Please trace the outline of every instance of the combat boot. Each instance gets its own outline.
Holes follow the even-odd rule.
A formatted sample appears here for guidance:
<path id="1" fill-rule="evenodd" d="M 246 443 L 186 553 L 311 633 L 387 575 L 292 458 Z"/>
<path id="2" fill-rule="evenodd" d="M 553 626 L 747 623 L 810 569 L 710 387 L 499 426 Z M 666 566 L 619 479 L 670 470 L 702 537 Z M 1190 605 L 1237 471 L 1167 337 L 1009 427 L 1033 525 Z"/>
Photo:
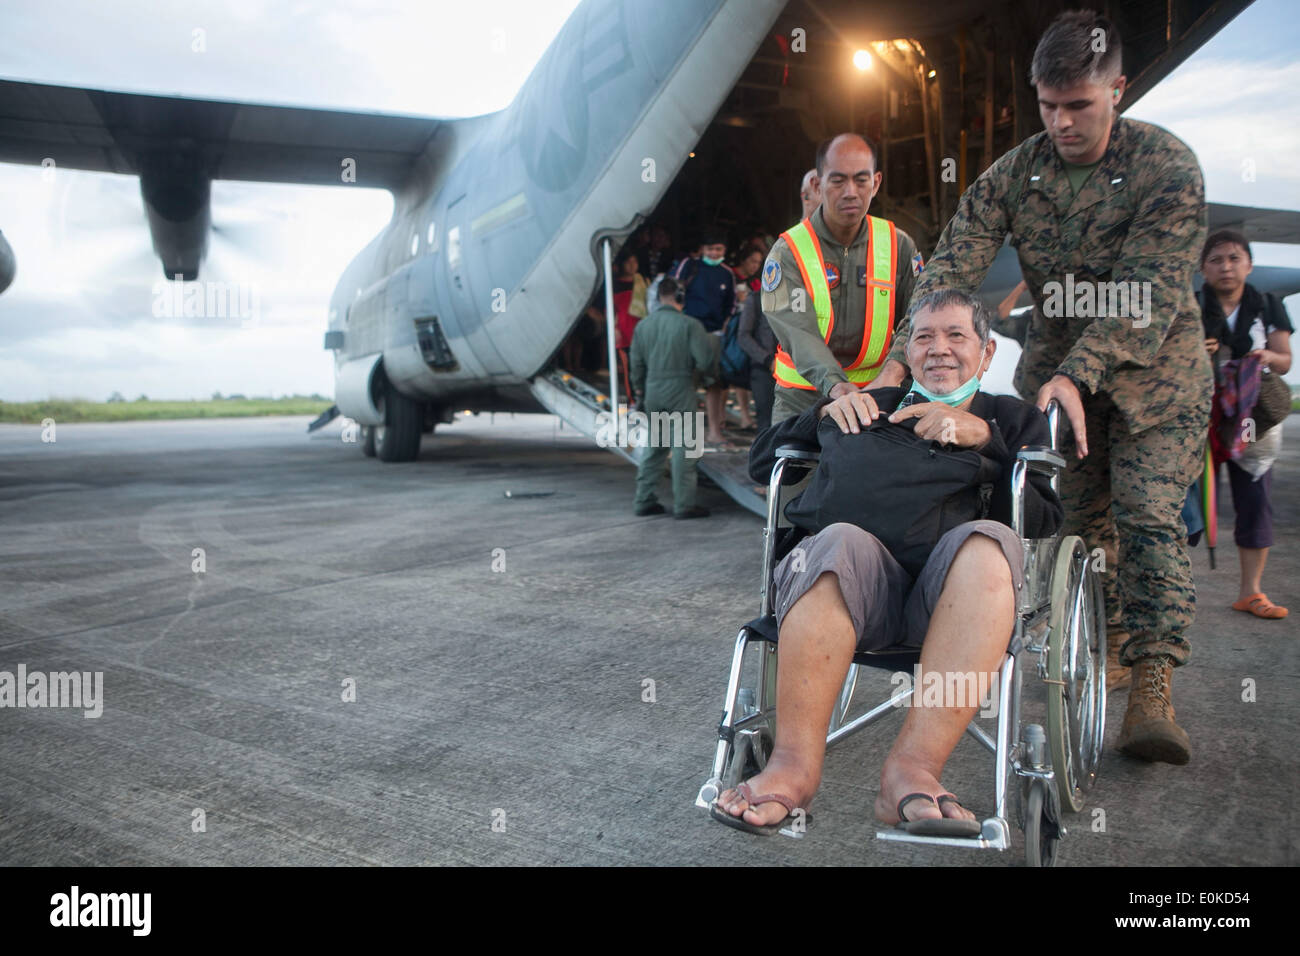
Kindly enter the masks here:
<path id="1" fill-rule="evenodd" d="M 1131 675 L 1131 668 L 1120 664 L 1120 652 L 1123 644 L 1129 640 L 1130 635 L 1125 631 L 1112 631 L 1107 634 L 1108 648 L 1106 662 L 1106 685 L 1108 692 L 1129 686 Z"/>
<path id="2" fill-rule="evenodd" d="M 1188 763 L 1190 756 L 1190 741 L 1187 734 L 1174 722 L 1175 713 L 1171 701 L 1171 672 L 1174 664 L 1168 656 L 1138 659 L 1132 666 L 1132 683 L 1128 704 L 1119 739 L 1119 748 L 1126 754 L 1149 761 L 1161 761 L 1179 765 Z"/>

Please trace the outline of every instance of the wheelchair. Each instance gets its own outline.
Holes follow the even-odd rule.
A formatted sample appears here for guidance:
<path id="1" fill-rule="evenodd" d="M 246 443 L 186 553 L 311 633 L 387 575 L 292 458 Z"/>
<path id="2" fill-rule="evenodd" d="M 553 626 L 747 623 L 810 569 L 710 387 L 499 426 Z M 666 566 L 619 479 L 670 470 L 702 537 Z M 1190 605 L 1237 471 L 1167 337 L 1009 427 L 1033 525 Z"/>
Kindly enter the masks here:
<path id="1" fill-rule="evenodd" d="M 998 674 L 996 727 L 991 737 L 973 718 L 966 731 L 994 756 L 994 813 L 981 821 L 979 837 L 928 836 L 882 827 L 876 834 L 880 840 L 1004 850 L 1010 849 L 1012 815 L 1024 833 L 1025 863 L 1032 867 L 1055 865 L 1060 840 L 1067 835 L 1064 813 L 1079 813 L 1097 776 L 1105 728 L 1106 613 L 1101 583 L 1082 539 L 1073 535 L 1027 540 L 1023 533 L 1025 483 L 1030 472 L 1049 475 L 1055 490 L 1066 461 L 1057 450 L 1060 410 L 1053 401 L 1047 410 L 1052 446 L 1027 447 L 1019 451 L 1011 473 L 1013 528 L 1021 538 L 1024 557 L 1024 584 L 1017 596 L 1014 630 Z M 783 513 L 786 503 L 806 485 L 820 457 L 816 447 L 780 447 L 768 486 L 760 615 L 740 628 L 734 647 L 711 775 L 699 791 L 694 805 L 708 810 L 720 793 L 761 772 L 773 747 L 776 731 L 777 624 L 771 605 L 777 533 L 790 526 Z M 899 710 L 918 689 L 896 686 L 887 700 L 850 719 L 855 689 L 864 667 L 911 673 L 921 649 L 901 647 L 855 654 L 832 712 L 826 741 L 828 747 Z M 1035 674 L 1046 703 L 1036 702 L 1045 722 L 1021 724 L 1026 677 Z M 781 830 L 786 836 L 803 837 L 802 826 Z"/>

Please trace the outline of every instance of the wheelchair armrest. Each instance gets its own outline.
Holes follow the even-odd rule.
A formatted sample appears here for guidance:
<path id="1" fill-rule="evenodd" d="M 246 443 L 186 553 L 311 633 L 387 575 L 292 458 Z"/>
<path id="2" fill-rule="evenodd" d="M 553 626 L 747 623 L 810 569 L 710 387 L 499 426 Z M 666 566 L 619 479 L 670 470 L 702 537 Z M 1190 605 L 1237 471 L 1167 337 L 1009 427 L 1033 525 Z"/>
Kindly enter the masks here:
<path id="1" fill-rule="evenodd" d="M 794 459 L 806 462 L 818 462 L 820 457 L 820 449 L 819 445 L 802 442 L 794 442 L 780 446 L 775 452 L 777 459 Z"/>
<path id="2" fill-rule="evenodd" d="M 1031 472 L 1050 475 L 1066 468 L 1066 460 L 1062 455 L 1047 446 L 1025 446 L 1016 455 L 1017 460 L 1024 461 Z"/>

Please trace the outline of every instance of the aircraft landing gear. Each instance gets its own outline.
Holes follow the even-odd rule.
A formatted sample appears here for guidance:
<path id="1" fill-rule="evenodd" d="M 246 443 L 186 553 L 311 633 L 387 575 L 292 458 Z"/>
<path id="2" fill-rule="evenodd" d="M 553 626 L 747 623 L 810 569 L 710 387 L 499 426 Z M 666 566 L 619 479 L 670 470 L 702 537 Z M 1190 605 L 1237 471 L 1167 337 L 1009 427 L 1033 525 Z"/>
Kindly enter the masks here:
<path id="1" fill-rule="evenodd" d="M 375 453 L 383 462 L 409 462 L 417 458 L 423 427 L 424 413 L 423 404 L 398 392 L 390 383 L 384 381 L 377 404 L 384 423 L 370 429 Z"/>

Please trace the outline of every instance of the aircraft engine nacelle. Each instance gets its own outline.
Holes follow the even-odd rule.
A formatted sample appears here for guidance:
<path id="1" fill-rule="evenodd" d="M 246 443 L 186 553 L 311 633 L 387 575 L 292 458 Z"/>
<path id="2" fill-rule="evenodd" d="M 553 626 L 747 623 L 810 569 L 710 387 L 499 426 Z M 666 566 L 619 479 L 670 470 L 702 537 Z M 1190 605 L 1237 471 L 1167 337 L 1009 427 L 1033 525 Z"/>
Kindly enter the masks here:
<path id="1" fill-rule="evenodd" d="M 4 292 L 12 282 L 16 272 L 16 259 L 12 249 L 2 233 L 0 233 L 0 293 Z"/>
<path id="2" fill-rule="evenodd" d="M 375 402 L 383 383 L 378 379 L 382 355 L 373 354 L 366 357 L 353 359 L 337 366 L 335 377 L 335 401 L 341 413 L 362 425 L 374 426 L 383 424 L 383 417 Z"/>

